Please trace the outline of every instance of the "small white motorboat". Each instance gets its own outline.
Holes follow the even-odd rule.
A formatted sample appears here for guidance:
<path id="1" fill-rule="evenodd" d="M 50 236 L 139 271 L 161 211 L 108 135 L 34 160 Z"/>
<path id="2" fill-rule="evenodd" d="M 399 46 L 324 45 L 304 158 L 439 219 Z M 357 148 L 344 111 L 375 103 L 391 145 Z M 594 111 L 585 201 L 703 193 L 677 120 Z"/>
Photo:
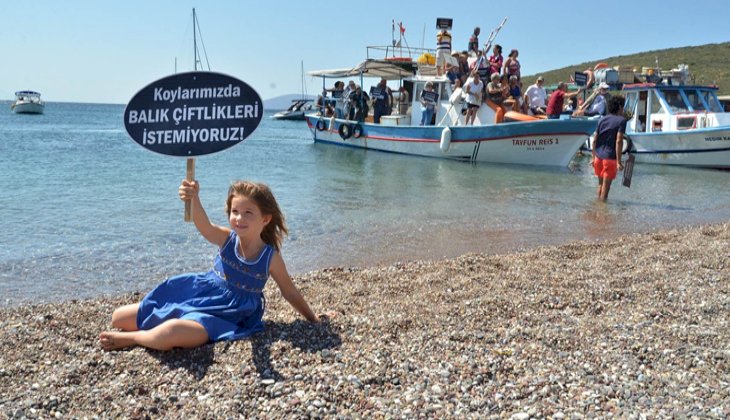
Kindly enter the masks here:
<path id="1" fill-rule="evenodd" d="M 40 97 L 40 93 L 33 91 L 19 91 L 15 93 L 16 101 L 10 106 L 14 113 L 37 114 L 43 114 L 45 105 Z"/>
<path id="2" fill-rule="evenodd" d="M 637 162 L 713 168 L 730 168 L 730 112 L 725 112 L 717 96 L 717 86 L 686 85 L 682 82 L 688 79 L 687 66 L 681 66 L 678 70 L 673 71 L 675 77 L 665 77 L 652 83 L 624 84 L 623 91 L 626 96 L 625 111 L 629 117 L 626 130 L 632 141 L 632 151 Z"/>

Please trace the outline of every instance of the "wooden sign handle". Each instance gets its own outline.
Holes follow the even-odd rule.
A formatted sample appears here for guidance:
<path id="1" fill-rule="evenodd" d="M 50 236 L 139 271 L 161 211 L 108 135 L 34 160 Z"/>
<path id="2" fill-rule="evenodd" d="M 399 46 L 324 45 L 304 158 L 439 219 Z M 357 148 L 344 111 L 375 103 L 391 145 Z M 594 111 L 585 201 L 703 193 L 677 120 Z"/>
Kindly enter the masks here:
<path id="1" fill-rule="evenodd" d="M 195 178 L 195 160 L 192 158 L 188 158 L 186 166 L 186 181 L 193 181 Z M 184 222 L 192 222 L 192 216 L 193 210 L 192 205 L 192 201 L 189 199 L 185 201 L 184 218 Z"/>

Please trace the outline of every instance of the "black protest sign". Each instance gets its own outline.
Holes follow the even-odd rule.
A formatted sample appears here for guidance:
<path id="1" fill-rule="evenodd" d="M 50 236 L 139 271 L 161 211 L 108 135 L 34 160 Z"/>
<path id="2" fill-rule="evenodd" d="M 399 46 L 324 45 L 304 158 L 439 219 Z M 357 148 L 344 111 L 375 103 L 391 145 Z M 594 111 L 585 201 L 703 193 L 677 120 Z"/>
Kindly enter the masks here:
<path id="1" fill-rule="evenodd" d="M 263 103 L 257 92 L 245 82 L 224 74 L 212 72 L 189 72 L 172 75 L 153 82 L 140 90 L 129 102 L 124 113 L 124 122 L 126 130 L 136 143 L 153 152 L 172 156 L 193 157 L 219 152 L 240 143 L 254 131 L 261 121 L 263 114 Z"/>
<path id="2" fill-rule="evenodd" d="M 437 92 L 423 90 L 425 91 L 422 91 L 421 98 L 426 102 L 432 104 L 434 104 L 438 102 L 439 94 L 435 93 Z"/>
<path id="3" fill-rule="evenodd" d="M 383 89 L 379 87 L 373 86 L 371 86 L 370 90 L 370 94 L 371 98 L 379 100 L 385 99 L 385 93 Z"/>
<path id="4" fill-rule="evenodd" d="M 587 82 L 587 76 L 585 73 L 579 72 L 575 72 L 574 75 L 574 80 L 576 85 L 579 86 L 585 86 Z"/>
<path id="5" fill-rule="evenodd" d="M 437 29 L 444 29 L 449 30 L 452 28 L 453 20 L 452 18 L 437 18 L 437 20 L 436 25 Z"/>

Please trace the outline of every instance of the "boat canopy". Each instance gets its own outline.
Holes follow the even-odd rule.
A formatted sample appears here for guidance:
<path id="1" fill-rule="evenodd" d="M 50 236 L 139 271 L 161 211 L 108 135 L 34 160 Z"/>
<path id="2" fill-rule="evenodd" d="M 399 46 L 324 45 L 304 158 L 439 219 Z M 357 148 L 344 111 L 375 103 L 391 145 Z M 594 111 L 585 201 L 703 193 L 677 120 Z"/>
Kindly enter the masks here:
<path id="1" fill-rule="evenodd" d="M 345 69 L 321 70 L 311 71 L 306 74 L 312 76 L 330 78 L 341 78 L 359 76 L 383 78 L 387 80 L 397 80 L 415 75 L 416 71 L 416 63 L 409 61 L 387 60 L 368 59 L 353 68 Z"/>
<path id="2" fill-rule="evenodd" d="M 19 91 L 15 92 L 16 97 L 17 96 L 40 96 L 40 94 L 39 92 L 31 91 Z"/>

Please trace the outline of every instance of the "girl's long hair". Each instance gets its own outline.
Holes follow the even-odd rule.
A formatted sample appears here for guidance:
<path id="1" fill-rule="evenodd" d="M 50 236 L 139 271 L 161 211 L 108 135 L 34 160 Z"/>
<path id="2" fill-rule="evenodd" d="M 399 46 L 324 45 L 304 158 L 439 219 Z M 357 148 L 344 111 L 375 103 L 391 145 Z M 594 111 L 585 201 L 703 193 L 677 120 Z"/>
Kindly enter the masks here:
<path id="1" fill-rule="evenodd" d="M 264 228 L 261 234 L 261 239 L 266 243 L 272 246 L 279 252 L 283 239 L 288 233 L 284 216 L 270 188 L 265 184 L 246 181 L 234 181 L 229 188 L 225 209 L 227 215 L 230 216 L 232 199 L 236 195 L 244 196 L 254 201 L 259 208 L 262 214 L 271 216 L 271 220 Z"/>

